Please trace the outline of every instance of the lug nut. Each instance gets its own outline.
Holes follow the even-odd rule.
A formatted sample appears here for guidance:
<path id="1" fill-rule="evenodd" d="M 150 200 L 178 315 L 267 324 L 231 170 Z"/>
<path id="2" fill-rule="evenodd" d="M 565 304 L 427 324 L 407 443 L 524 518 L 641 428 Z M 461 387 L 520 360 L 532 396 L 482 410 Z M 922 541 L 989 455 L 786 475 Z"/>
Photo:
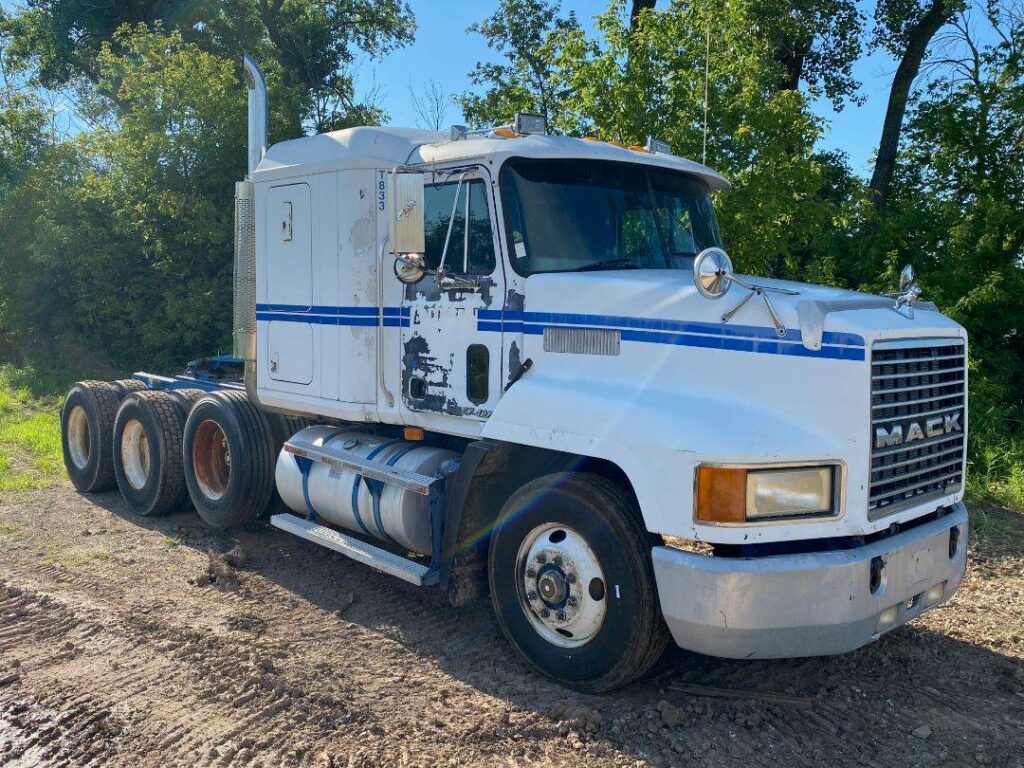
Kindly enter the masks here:
<path id="1" fill-rule="evenodd" d="M 566 615 L 564 611 L 559 611 L 556 616 L 557 620 L 560 621 L 565 621 L 566 619 Z"/>
<path id="2" fill-rule="evenodd" d="M 561 567 L 563 563 L 563 558 L 560 556 L 555 556 L 553 560 L 553 564 L 556 566 Z"/>
<path id="3" fill-rule="evenodd" d="M 536 561 L 541 564 L 543 564 L 547 562 L 547 560 L 546 555 L 542 552 L 543 553 L 538 553 L 536 557 Z"/>
<path id="4" fill-rule="evenodd" d="M 536 576 L 536 570 L 532 568 L 530 568 L 526 570 L 526 576 L 529 578 L 535 578 Z"/>
<path id="5" fill-rule="evenodd" d="M 578 605 L 578 600 L 575 596 L 570 596 L 567 600 L 567 605 L 572 606 L 574 607 Z"/>
<path id="6" fill-rule="evenodd" d="M 575 584 L 577 579 L 575 575 L 576 574 L 570 573 L 566 575 L 566 581 L 570 584 Z"/>
<path id="7" fill-rule="evenodd" d="M 532 590 L 528 592 L 527 596 L 530 601 L 535 601 L 538 597 L 538 595 L 536 591 Z"/>
<path id="8" fill-rule="evenodd" d="M 550 615 L 550 611 L 546 608 L 545 608 L 540 611 L 541 618 L 548 618 Z"/>

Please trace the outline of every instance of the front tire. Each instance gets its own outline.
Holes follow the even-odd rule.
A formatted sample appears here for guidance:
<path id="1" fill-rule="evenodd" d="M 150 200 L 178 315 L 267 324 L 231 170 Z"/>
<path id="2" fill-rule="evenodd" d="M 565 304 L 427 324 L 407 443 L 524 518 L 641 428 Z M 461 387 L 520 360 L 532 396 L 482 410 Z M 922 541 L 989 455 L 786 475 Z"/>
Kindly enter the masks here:
<path id="1" fill-rule="evenodd" d="M 490 542 L 488 572 L 492 602 L 505 635 L 522 657 L 539 671 L 565 685 L 584 692 L 598 693 L 624 686 L 643 675 L 661 656 L 669 637 L 659 606 L 651 558 L 651 538 L 644 526 L 635 501 L 623 488 L 600 476 L 580 473 L 564 473 L 540 478 L 519 489 L 503 507 Z"/>

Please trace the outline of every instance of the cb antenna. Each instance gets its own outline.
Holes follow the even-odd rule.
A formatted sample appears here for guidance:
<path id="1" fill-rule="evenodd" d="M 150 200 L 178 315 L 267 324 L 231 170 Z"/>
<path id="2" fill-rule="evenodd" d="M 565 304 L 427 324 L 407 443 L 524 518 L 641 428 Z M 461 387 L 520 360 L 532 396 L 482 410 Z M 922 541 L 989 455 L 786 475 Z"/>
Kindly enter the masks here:
<path id="1" fill-rule="evenodd" d="M 702 165 L 707 165 L 707 151 L 708 117 L 709 73 L 710 47 L 710 21 L 708 21 L 706 33 L 705 81 L 704 96 L 704 113 Z"/>

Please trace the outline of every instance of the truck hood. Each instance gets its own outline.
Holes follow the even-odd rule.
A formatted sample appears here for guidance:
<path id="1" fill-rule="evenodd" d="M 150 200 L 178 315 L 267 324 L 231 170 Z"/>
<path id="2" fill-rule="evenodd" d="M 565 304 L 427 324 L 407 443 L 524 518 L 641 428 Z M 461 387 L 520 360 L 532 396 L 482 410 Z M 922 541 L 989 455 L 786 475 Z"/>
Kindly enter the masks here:
<path id="1" fill-rule="evenodd" d="M 508 373 L 517 373 L 482 432 L 483 437 L 606 459 L 624 471 L 635 490 L 649 530 L 685 538 L 731 544 L 869 534 L 959 500 L 963 490 L 878 517 L 869 515 L 875 408 L 873 359 L 880 353 L 940 345 L 944 339 L 967 339 L 963 328 L 933 308 L 916 307 L 913 319 L 893 310 L 892 299 L 820 286 L 752 278 L 749 282 L 798 291 L 797 295 L 770 294 L 786 332 L 780 336 L 762 299 L 753 295 L 726 324 L 721 317 L 751 293 L 736 284 L 719 300 L 706 299 L 696 291 L 689 271 L 621 271 L 535 275 L 525 281 L 524 295 L 510 294 L 502 312 L 481 313 L 481 324 L 500 326 L 508 338 Z M 839 467 L 843 499 L 838 519 L 733 526 L 698 525 L 692 519 L 695 471 L 699 465 L 784 466 L 816 465 L 824 462 Z M 520 362 L 533 361 L 525 376 Z M 966 410 L 961 425 L 966 436 Z"/>
<path id="2" fill-rule="evenodd" d="M 933 333 L 939 336 L 962 335 L 962 329 L 925 301 L 917 305 L 913 319 L 894 311 L 892 299 L 843 289 L 795 282 L 740 276 L 747 283 L 797 292 L 793 294 L 769 291 L 769 297 L 785 327 L 785 336 L 778 337 L 765 302 L 755 295 L 725 324 L 721 315 L 735 307 L 750 292 L 735 283 L 722 299 L 710 300 L 697 293 L 690 270 L 617 270 L 600 272 L 539 274 L 527 278 L 524 304 L 528 323 L 532 313 L 560 313 L 585 316 L 596 325 L 620 325 L 619 320 L 642 320 L 659 321 L 688 324 L 681 326 L 666 326 L 663 330 L 723 333 L 738 338 L 745 334 L 789 344 L 799 343 L 809 353 L 836 346 L 867 345 L 879 337 L 893 338 Z"/>

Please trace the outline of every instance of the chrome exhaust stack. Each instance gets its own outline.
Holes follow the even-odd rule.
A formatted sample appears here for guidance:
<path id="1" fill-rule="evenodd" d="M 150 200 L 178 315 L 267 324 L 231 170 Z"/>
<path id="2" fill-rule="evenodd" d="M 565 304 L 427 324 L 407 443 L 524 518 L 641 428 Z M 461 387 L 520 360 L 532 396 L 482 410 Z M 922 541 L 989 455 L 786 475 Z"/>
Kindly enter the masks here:
<path id="1" fill-rule="evenodd" d="M 247 52 L 243 54 L 243 69 L 248 91 L 248 160 L 247 171 L 249 179 L 267 151 L 268 101 L 266 83 L 263 73 L 252 57 Z"/>
<path id="2" fill-rule="evenodd" d="M 236 182 L 233 281 L 233 351 L 235 356 L 244 360 L 244 377 L 247 393 L 251 400 L 258 405 L 256 394 L 256 328 L 255 311 L 256 299 L 255 260 L 256 221 L 255 208 L 255 191 L 251 176 L 265 155 L 267 147 L 268 100 L 265 79 L 258 65 L 248 53 L 243 53 L 243 71 L 248 90 L 248 120 L 247 175 L 245 181 Z"/>

